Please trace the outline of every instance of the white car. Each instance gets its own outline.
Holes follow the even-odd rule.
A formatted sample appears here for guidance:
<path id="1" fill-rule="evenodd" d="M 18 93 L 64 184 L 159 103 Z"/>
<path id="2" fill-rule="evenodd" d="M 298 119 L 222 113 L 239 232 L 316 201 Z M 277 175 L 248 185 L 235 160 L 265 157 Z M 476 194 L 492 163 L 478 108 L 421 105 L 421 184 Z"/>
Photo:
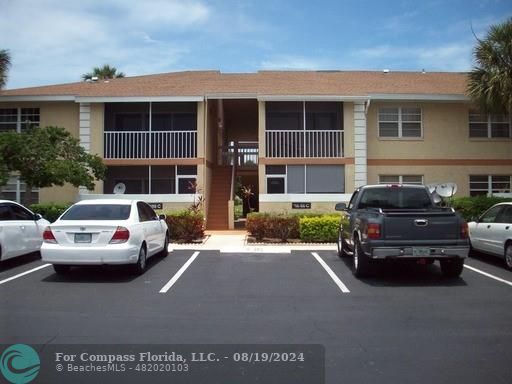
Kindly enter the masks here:
<path id="1" fill-rule="evenodd" d="M 34 252 L 39 251 L 43 240 L 43 231 L 50 223 L 39 214 L 35 214 L 23 206 L 13 201 L 0 200 L 0 261 Z"/>
<path id="2" fill-rule="evenodd" d="M 503 258 L 508 269 L 512 269 L 512 202 L 506 202 L 497 204 L 490 208 L 485 212 L 475 221 L 468 223 L 469 233 L 472 249 L 485 253 L 497 256 Z"/>
<path id="3" fill-rule="evenodd" d="M 164 215 L 158 216 L 148 204 L 142 201 L 114 199 L 110 200 L 100 199 L 81 201 L 73 205 L 58 218 L 55 222 L 45 229 L 43 234 L 44 242 L 41 248 L 42 261 L 53 264 L 56 273 L 61 274 L 68 272 L 72 265 L 131 264 L 132 271 L 137 274 L 142 274 L 146 268 L 146 259 L 157 254 L 167 256 L 168 252 L 169 234 Z"/>

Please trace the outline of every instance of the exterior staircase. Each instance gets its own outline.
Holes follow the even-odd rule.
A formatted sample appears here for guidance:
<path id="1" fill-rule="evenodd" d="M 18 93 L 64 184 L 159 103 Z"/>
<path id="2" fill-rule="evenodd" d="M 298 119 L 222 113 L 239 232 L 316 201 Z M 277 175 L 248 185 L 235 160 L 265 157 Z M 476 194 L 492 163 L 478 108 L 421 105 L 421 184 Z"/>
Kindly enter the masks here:
<path id="1" fill-rule="evenodd" d="M 229 229 L 228 214 L 228 200 L 230 199 L 231 185 L 231 172 L 232 174 L 231 166 L 217 166 L 212 169 L 211 189 L 209 205 L 206 227 L 209 230 L 225 230 Z"/>

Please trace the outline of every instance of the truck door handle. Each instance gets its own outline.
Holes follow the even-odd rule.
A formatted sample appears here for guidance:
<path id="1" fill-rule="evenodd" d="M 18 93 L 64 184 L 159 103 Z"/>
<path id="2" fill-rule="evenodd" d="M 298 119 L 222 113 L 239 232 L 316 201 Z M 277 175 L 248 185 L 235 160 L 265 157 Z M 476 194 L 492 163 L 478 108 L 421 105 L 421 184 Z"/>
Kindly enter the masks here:
<path id="1" fill-rule="evenodd" d="M 509 226 L 506 226 L 505 229 L 508 230 L 509 228 Z"/>
<path id="2" fill-rule="evenodd" d="M 491 225 L 487 225 L 487 228 L 491 228 Z"/>

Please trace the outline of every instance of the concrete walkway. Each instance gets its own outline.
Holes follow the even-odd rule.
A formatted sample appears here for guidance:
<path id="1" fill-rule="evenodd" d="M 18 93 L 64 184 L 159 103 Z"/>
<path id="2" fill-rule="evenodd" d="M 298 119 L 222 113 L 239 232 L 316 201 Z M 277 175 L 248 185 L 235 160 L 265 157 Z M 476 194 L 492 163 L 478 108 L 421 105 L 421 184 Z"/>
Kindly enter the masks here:
<path id="1" fill-rule="evenodd" d="M 193 244 L 184 244 L 170 243 L 170 250 L 180 250 L 184 249 L 197 250 L 218 250 L 222 253 L 289 253 L 293 250 L 336 250 L 336 244 L 292 244 L 288 243 L 278 244 L 257 244 L 247 243 L 247 231 L 206 231 L 206 239 L 203 243 Z"/>

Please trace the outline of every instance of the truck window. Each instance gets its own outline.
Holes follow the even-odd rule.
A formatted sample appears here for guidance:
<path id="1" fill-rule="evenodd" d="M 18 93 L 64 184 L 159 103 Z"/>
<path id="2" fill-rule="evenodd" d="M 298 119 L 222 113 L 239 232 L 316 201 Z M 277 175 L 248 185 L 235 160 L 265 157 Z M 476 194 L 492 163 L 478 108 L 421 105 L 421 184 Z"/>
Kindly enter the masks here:
<path id="1" fill-rule="evenodd" d="M 359 208 L 403 209 L 423 209 L 430 208 L 432 205 L 430 198 L 426 190 L 417 188 L 387 187 L 381 188 L 373 188 L 364 190 L 359 204 Z"/>

